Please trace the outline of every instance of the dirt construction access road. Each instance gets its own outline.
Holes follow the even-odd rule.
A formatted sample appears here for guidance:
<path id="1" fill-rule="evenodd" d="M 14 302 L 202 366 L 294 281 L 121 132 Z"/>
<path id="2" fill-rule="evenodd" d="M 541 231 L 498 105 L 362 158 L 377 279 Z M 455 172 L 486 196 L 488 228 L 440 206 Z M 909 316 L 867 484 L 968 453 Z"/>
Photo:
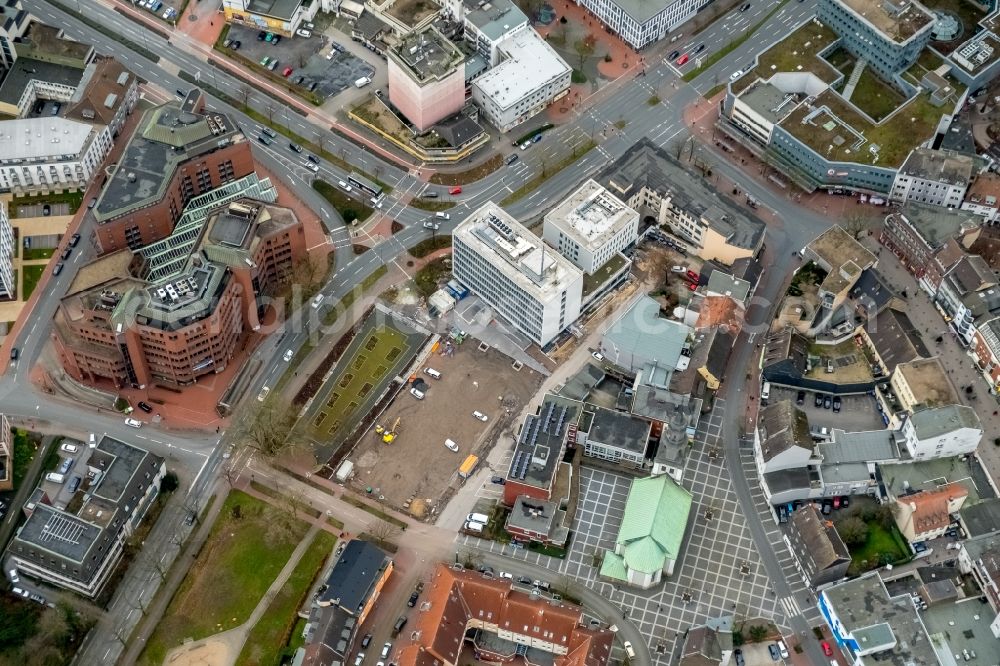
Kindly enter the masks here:
<path id="1" fill-rule="evenodd" d="M 441 379 L 433 379 L 421 369 L 420 376 L 428 383 L 424 400 L 417 400 L 404 388 L 376 423 L 389 428 L 399 419 L 396 441 L 388 445 L 373 430 L 365 436 L 348 457 L 357 467 L 352 483 L 384 497 L 384 502 L 398 508 L 412 498 L 427 500 L 430 507 L 434 506 L 449 485 L 459 483 L 456 470 L 470 453 L 478 455 L 482 461 L 503 430 L 511 430 L 513 418 L 541 385 L 542 376 L 526 367 L 514 371 L 510 358 L 494 350 L 480 351 L 475 340 L 468 340 L 449 357 L 434 352 L 424 364 L 441 372 Z M 445 439 L 451 439 L 460 446 L 457 453 L 445 447 Z M 487 414 L 488 421 L 484 423 L 473 416 L 473 410 Z"/>

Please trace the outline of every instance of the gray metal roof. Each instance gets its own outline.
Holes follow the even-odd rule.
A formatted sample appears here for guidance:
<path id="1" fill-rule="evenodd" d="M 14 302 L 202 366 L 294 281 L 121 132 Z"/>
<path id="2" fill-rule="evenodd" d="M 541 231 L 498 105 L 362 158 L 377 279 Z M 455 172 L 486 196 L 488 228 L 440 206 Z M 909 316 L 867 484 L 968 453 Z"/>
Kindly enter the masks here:
<path id="1" fill-rule="evenodd" d="M 17 104 L 31 80 L 67 86 L 75 88 L 80 84 L 85 70 L 79 67 L 38 60 L 28 57 L 22 57 L 17 59 L 0 85 L 0 101 L 13 105 Z"/>
<path id="2" fill-rule="evenodd" d="M 302 0 L 250 0 L 246 5 L 249 12 L 282 19 L 287 21 L 292 18 L 297 8 L 302 4 Z"/>
<path id="3" fill-rule="evenodd" d="M 899 458 L 899 453 L 893 433 L 887 430 L 852 432 L 848 432 L 835 428 L 832 433 L 832 441 L 828 443 L 822 443 L 818 445 L 824 462 L 830 464 L 862 463 L 895 460 Z"/>
<path id="4" fill-rule="evenodd" d="M 640 453 L 645 453 L 651 428 L 651 422 L 625 413 L 599 407 L 587 405 L 588 412 L 592 408 L 594 413 L 587 439 L 609 446 Z"/>
<path id="5" fill-rule="evenodd" d="M 977 415 L 973 409 L 964 405 L 948 405 L 946 406 L 921 410 L 911 415 L 910 420 L 918 437 L 922 439 L 931 438 L 946 434 L 960 428 L 974 428 L 981 429 L 982 425 Z"/>
<path id="6" fill-rule="evenodd" d="M 492 41 L 497 40 L 517 26 L 528 22 L 526 15 L 520 10 L 512 0 L 491 0 L 485 3 L 475 0 L 464 0 L 465 10 L 464 18 Z"/>
<path id="7" fill-rule="evenodd" d="M 347 545 L 326 581 L 327 589 L 318 599 L 319 605 L 334 605 L 339 606 L 348 612 L 356 614 L 361 610 L 373 591 L 373 587 L 389 563 L 389 557 L 380 549 L 370 542 L 359 539 L 352 539 Z"/>
<path id="8" fill-rule="evenodd" d="M 823 479 L 824 483 L 843 483 L 866 482 L 870 479 L 870 472 L 868 466 L 863 463 L 829 464 L 823 463 L 820 467 L 820 473 Z"/>
<path id="9" fill-rule="evenodd" d="M 619 353 L 628 353 L 647 361 L 655 359 L 667 367 L 675 367 L 690 330 L 686 325 L 660 317 L 660 304 L 652 298 L 643 296 L 612 325 L 604 335 L 605 349 L 616 347 Z"/>
<path id="10" fill-rule="evenodd" d="M 968 502 L 960 511 L 963 522 L 970 536 L 975 536 L 1000 532 L 1000 499 L 986 499 L 971 506 Z"/>

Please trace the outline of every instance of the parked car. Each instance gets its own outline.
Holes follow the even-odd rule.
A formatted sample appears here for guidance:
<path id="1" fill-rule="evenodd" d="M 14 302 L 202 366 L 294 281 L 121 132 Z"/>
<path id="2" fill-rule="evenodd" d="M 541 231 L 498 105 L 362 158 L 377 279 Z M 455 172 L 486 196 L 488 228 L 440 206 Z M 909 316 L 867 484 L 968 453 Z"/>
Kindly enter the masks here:
<path id="1" fill-rule="evenodd" d="M 822 503 L 822 515 L 829 515 L 832 511 L 832 502 L 829 500 L 824 500 Z"/>
<path id="2" fill-rule="evenodd" d="M 491 483 L 497 484 L 500 485 L 505 485 L 505 481 L 504 477 L 500 476 L 493 476 L 491 479 Z"/>
<path id="3" fill-rule="evenodd" d="M 678 66 L 682 66 L 686 64 L 689 60 L 689 58 L 688 54 L 683 54 L 677 59 L 676 63 Z"/>
<path id="4" fill-rule="evenodd" d="M 363 649 L 367 649 L 369 646 L 373 638 L 371 633 L 367 633 L 363 638 L 359 646 Z"/>
<path id="5" fill-rule="evenodd" d="M 776 662 L 780 661 L 780 654 L 776 645 L 772 643 L 768 645 L 768 650 L 772 660 Z"/>
<path id="6" fill-rule="evenodd" d="M 76 247 L 80 240 L 82 236 L 78 233 L 74 233 L 71 237 L 69 244 L 72 247 Z"/>
<path id="7" fill-rule="evenodd" d="M 838 396 L 833 398 L 832 407 L 834 412 L 840 412 L 842 403 L 841 398 Z"/>
<path id="8" fill-rule="evenodd" d="M 260 41 L 264 41 L 268 33 L 265 31 L 260 31 L 257 36 L 257 40 Z"/>
<path id="9" fill-rule="evenodd" d="M 800 390 L 797 394 L 796 401 L 796 405 L 800 406 L 804 405 L 805 397 L 805 391 Z"/>
<path id="10" fill-rule="evenodd" d="M 736 648 L 733 653 L 735 658 L 736 666 L 745 666 L 745 660 L 741 648 Z"/>
<path id="11" fill-rule="evenodd" d="M 231 49 L 234 50 L 238 50 L 241 46 L 241 41 L 239 40 L 234 40 L 231 45 Z"/>
<path id="12" fill-rule="evenodd" d="M 19 584 L 19 577 L 16 568 L 13 568 L 8 571 L 11 583 L 15 584 Z"/>
<path id="13" fill-rule="evenodd" d="M 282 72 L 282 76 L 286 77 L 287 78 L 293 72 L 293 68 L 288 66 L 286 66 Z"/>
<path id="14" fill-rule="evenodd" d="M 751 3 L 750 2 L 746 2 L 741 6 L 739 11 L 742 13 L 742 12 L 746 12 L 751 7 Z"/>
<path id="15" fill-rule="evenodd" d="M 680 55 L 680 51 L 674 50 L 668 57 L 669 60 L 673 60 L 677 59 Z"/>
<path id="16" fill-rule="evenodd" d="M 819 408 L 823 406 L 823 394 L 816 392 L 814 400 L 814 407 Z"/>
<path id="17" fill-rule="evenodd" d="M 473 416 L 477 419 L 485 423 L 488 419 L 487 415 L 479 411 L 474 411 Z"/>
<path id="18" fill-rule="evenodd" d="M 848 508 L 849 506 L 849 496 L 843 496 L 841 499 L 841 507 L 844 508 Z"/>
<path id="19" fill-rule="evenodd" d="M 152 413 L 153 409 L 149 404 L 143 401 L 138 401 L 137 405 L 139 409 L 147 413 Z"/>
<path id="20" fill-rule="evenodd" d="M 142 422 L 132 418 L 125 418 L 125 424 L 130 427 L 137 428 L 141 428 Z"/>
<path id="21" fill-rule="evenodd" d="M 296 32 L 297 35 L 302 37 L 307 38 L 311 37 L 312 32 L 306 29 L 298 29 Z"/>
<path id="22" fill-rule="evenodd" d="M 407 602 L 407 607 L 414 607 L 419 597 L 419 592 L 414 591 L 410 596 Z"/>
<path id="23" fill-rule="evenodd" d="M 273 45 L 277 45 L 281 40 L 281 36 L 276 34 L 272 37 L 271 44 Z"/>
<path id="24" fill-rule="evenodd" d="M 695 54 L 701 53 L 706 47 L 706 46 L 703 42 L 702 44 L 698 45 L 695 50 Z"/>
<path id="25" fill-rule="evenodd" d="M 821 643 L 821 647 L 825 656 L 833 656 L 833 651 L 831 647 L 828 642 L 824 641 Z"/>
<path id="26" fill-rule="evenodd" d="M 595 351 L 591 354 L 593 358 L 599 362 L 603 362 L 604 358 L 603 354 L 600 353 Z"/>
<path id="27" fill-rule="evenodd" d="M 828 395 L 823 397 L 823 407 L 826 409 L 830 409 L 832 404 L 832 400 L 830 396 Z"/>

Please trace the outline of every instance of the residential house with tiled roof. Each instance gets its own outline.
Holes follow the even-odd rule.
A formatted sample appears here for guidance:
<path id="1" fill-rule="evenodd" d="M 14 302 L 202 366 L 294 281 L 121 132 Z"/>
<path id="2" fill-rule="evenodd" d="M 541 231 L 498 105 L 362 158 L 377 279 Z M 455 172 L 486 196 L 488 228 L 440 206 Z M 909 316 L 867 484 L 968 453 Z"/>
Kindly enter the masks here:
<path id="1" fill-rule="evenodd" d="M 951 516 L 959 511 L 968 495 L 968 491 L 962 484 L 950 483 L 931 490 L 925 490 L 897 498 L 895 520 L 901 532 L 911 543 L 923 541 L 942 536 L 951 523 Z"/>
<path id="2" fill-rule="evenodd" d="M 809 502 L 793 512 L 789 523 L 788 534 L 792 551 L 796 555 L 810 586 L 817 587 L 837 581 L 845 577 L 852 558 L 846 546 L 831 522 L 826 520 L 815 503 Z"/>
<path id="3" fill-rule="evenodd" d="M 730 616 L 709 620 L 706 624 L 689 628 L 685 635 L 678 664 L 682 666 L 724 666 L 729 663 L 733 652 L 732 620 Z"/>
<path id="4" fill-rule="evenodd" d="M 409 628 L 401 637 L 391 658 L 396 666 L 455 666 L 466 643 L 470 644 L 481 660 L 496 663 L 512 663 L 519 655 L 527 664 L 550 664 L 554 666 L 603 666 L 609 661 L 613 632 L 585 627 L 583 609 L 578 606 L 547 598 L 535 593 L 529 594 L 514 589 L 511 581 L 438 563 L 409 624 Z"/>
<path id="5" fill-rule="evenodd" d="M 865 346 L 872 355 L 876 364 L 880 367 L 883 374 L 890 375 L 894 372 L 898 364 L 924 358 L 929 358 L 930 354 L 920 337 L 913 322 L 903 310 L 889 307 L 867 322 L 862 328 L 859 334 Z"/>
<path id="6" fill-rule="evenodd" d="M 806 414 L 793 405 L 788 399 L 761 408 L 759 413 L 754 443 L 754 457 L 765 495 L 769 501 L 775 504 L 811 497 L 814 489 L 819 489 L 821 481 L 817 469 L 821 459 L 815 448 Z"/>
<path id="7" fill-rule="evenodd" d="M 664 575 L 671 576 L 684 540 L 693 496 L 666 474 L 655 477 L 634 480 L 630 489 L 614 550 L 605 552 L 600 572 L 602 578 L 645 589 L 660 583 Z"/>

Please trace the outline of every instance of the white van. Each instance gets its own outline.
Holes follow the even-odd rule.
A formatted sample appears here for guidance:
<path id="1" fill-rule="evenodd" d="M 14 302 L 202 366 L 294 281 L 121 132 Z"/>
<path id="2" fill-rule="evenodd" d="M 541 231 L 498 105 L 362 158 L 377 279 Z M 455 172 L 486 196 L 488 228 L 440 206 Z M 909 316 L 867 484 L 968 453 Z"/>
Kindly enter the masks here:
<path id="1" fill-rule="evenodd" d="M 441 379 L 441 373 L 433 368 L 429 367 L 425 369 L 425 373 L 433 378 L 437 379 Z"/>
<path id="2" fill-rule="evenodd" d="M 477 522 L 485 524 L 489 522 L 489 519 L 487 515 L 479 513 L 470 513 L 467 517 L 467 521 L 472 522 Z"/>
<path id="3" fill-rule="evenodd" d="M 366 76 L 358 79 L 354 82 L 355 87 L 360 89 L 366 86 L 371 83 L 371 79 Z"/>
<path id="4" fill-rule="evenodd" d="M 763 384 L 760 396 L 761 400 L 768 400 L 770 392 L 770 383 L 766 380 Z"/>
<path id="5" fill-rule="evenodd" d="M 450 220 L 450 214 L 442 212 L 441 213 L 440 211 L 435 213 L 435 217 L 439 219 L 448 220 Z"/>
<path id="6" fill-rule="evenodd" d="M 633 659 L 637 656 L 631 642 L 626 640 L 623 644 L 624 649 L 629 659 Z"/>
<path id="7" fill-rule="evenodd" d="M 480 533 L 484 530 L 485 525 L 481 523 L 471 521 L 467 521 L 464 525 L 464 530 L 475 533 Z"/>
<path id="8" fill-rule="evenodd" d="M 72 444 L 65 443 L 61 445 L 61 450 L 68 453 L 74 454 L 78 452 L 78 447 Z"/>
<path id="9" fill-rule="evenodd" d="M 414 397 L 419 400 L 423 400 L 425 395 L 423 392 L 415 388 L 410 388 L 410 394 Z"/>
<path id="10" fill-rule="evenodd" d="M 457 443 L 450 439 L 446 439 L 445 444 L 446 448 L 447 448 L 453 452 L 459 452 L 459 447 Z"/>
<path id="11" fill-rule="evenodd" d="M 782 640 L 777 641 L 777 646 L 782 659 L 786 659 L 789 658 L 789 654 L 787 648 L 785 644 Z"/>
<path id="12" fill-rule="evenodd" d="M 96 448 L 96 437 L 94 433 L 90 433 L 89 436 L 89 441 L 88 445 L 90 449 Z"/>
<path id="13" fill-rule="evenodd" d="M 46 480 L 54 483 L 61 484 L 65 482 L 65 476 L 62 474 L 51 472 L 46 475 Z"/>
<path id="14" fill-rule="evenodd" d="M 338 182 L 338 186 L 342 188 L 343 190 L 347 192 L 352 192 L 352 187 L 345 181 L 341 180 L 339 181 Z"/>

